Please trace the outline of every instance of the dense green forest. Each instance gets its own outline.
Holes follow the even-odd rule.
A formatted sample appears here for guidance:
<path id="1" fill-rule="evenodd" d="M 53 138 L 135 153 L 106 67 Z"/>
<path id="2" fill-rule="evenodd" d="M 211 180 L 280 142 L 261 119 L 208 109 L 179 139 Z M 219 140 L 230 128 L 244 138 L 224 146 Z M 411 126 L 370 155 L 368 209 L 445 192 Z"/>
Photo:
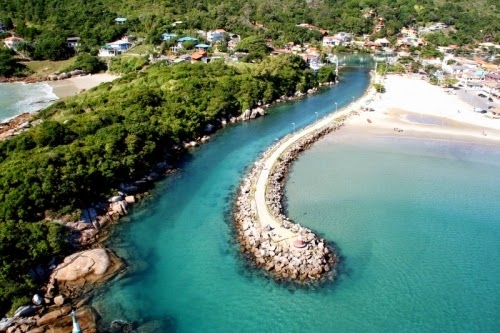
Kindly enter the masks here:
<path id="1" fill-rule="evenodd" d="M 237 116 L 245 109 L 256 106 L 258 102 L 267 103 L 283 95 L 291 95 L 298 90 L 304 91 L 317 85 L 317 78 L 300 57 L 269 57 L 258 65 L 242 67 L 229 66 L 219 62 L 207 64 L 190 64 L 171 66 L 161 63 L 141 72 L 128 74 L 114 83 L 107 83 L 83 95 L 61 101 L 38 114 L 44 121 L 29 131 L 0 144 L 0 220 L 37 221 L 43 219 L 46 211 L 57 211 L 70 212 L 102 199 L 123 180 L 140 178 L 157 160 L 163 159 L 172 147 L 202 134 L 206 125 L 222 117 Z M 328 75 L 320 74 L 322 80 L 332 79 Z"/>
<path id="2" fill-rule="evenodd" d="M 62 60 L 74 55 L 75 50 L 66 46 L 66 37 L 77 36 L 81 38 L 79 52 L 86 52 L 95 55 L 101 45 L 116 39 L 127 33 L 144 39 L 147 44 L 162 44 L 161 33 L 174 32 L 179 35 L 194 34 L 197 29 L 207 30 L 221 28 L 240 34 L 244 41 L 271 39 L 276 46 L 282 46 L 289 42 L 300 43 L 321 40 L 322 34 L 317 30 L 298 27 L 297 23 L 309 23 L 332 32 L 341 30 L 359 35 L 373 32 L 376 17 L 384 17 L 386 26 L 371 37 L 395 36 L 403 26 L 417 26 L 439 21 L 452 25 L 454 29 L 425 35 L 426 40 L 433 46 L 455 44 L 461 46 L 480 41 L 500 42 L 500 7 L 497 0 L 478 0 L 472 3 L 464 0 L 272 0 L 263 1 L 251 0 L 211 0 L 197 1 L 189 0 L 178 2 L 171 0 L 104 0 L 0 0 L 0 20 L 9 29 L 15 28 L 15 33 L 28 41 L 17 50 L 34 60 Z M 28 74 L 15 60 L 12 55 L 3 52 L 0 56 L 0 76 L 18 76 Z M 239 50 L 247 50 L 252 53 L 245 61 L 260 60 L 266 53 L 264 42 L 259 44 L 246 43 L 250 47 L 239 46 Z M 126 17 L 127 21 L 123 25 L 115 22 L 115 17 Z M 98 69 L 103 67 L 85 64 L 86 68 Z M 171 24 L 180 19 L 183 23 L 175 27 Z M 114 63 L 115 70 L 121 65 Z M 371 11 L 373 16 L 365 17 Z"/>
<path id="3" fill-rule="evenodd" d="M 64 252 L 62 230 L 57 224 L 29 223 L 42 220 L 47 216 L 59 216 L 104 200 L 124 181 L 141 179 L 159 161 L 172 159 L 182 151 L 182 142 L 204 135 L 207 123 L 220 127 L 219 119 L 239 115 L 245 109 L 257 106 L 259 102 L 268 103 L 284 95 L 291 95 L 298 91 L 305 91 L 323 82 L 335 80 L 334 67 L 324 66 L 316 76 L 299 56 L 267 57 L 257 65 L 230 66 L 220 62 L 171 65 L 159 63 L 143 71 L 130 73 L 111 83 L 107 83 L 80 95 L 58 102 L 37 115 L 42 123 L 15 137 L 0 143 L 0 274 L 0 314 L 28 299 L 24 296 L 36 290 L 37 283 L 31 280 L 28 271 L 34 265 Z"/>
<path id="4" fill-rule="evenodd" d="M 0 223 L 0 315 L 9 310 L 14 311 L 17 307 L 28 304 L 32 294 L 36 292 L 39 284 L 47 278 L 47 272 L 44 268 L 54 258 L 58 259 L 69 251 L 68 243 L 65 241 L 68 237 L 66 229 L 61 225 L 54 223 L 16 223 L 11 221 Z"/>
<path id="5" fill-rule="evenodd" d="M 463 0 L 266 0 L 187 0 L 183 1 L 165 0 L 21 0 L 0 0 L 0 20 L 16 25 L 17 33 L 35 43 L 35 56 L 48 58 L 62 55 L 51 52 L 44 52 L 46 43 L 60 45 L 62 38 L 70 36 L 78 36 L 82 38 L 82 51 L 89 51 L 128 32 L 144 36 L 150 41 L 158 41 L 161 33 L 178 29 L 207 29 L 223 28 L 240 34 L 244 37 L 256 34 L 280 42 L 317 40 L 322 36 L 317 32 L 295 26 L 303 22 L 312 23 L 318 27 L 334 31 L 342 30 L 356 34 L 371 33 L 374 26 L 375 18 L 362 16 L 371 9 L 376 15 L 386 19 L 385 27 L 380 34 L 392 36 L 403 26 L 418 25 L 439 21 L 455 26 L 458 31 L 450 33 L 450 41 L 461 45 L 478 40 L 500 41 L 499 5 L 497 0 L 477 0 L 472 2 Z M 124 25 L 114 23 L 115 17 L 126 17 L 128 21 Z M 185 23 L 174 29 L 171 23 L 180 19 Z"/>
<path id="6" fill-rule="evenodd" d="M 25 66 L 19 63 L 19 60 L 14 57 L 15 52 L 7 48 L 0 48 L 0 76 L 8 77 L 13 76 L 18 76 L 24 73 L 26 69 Z"/>

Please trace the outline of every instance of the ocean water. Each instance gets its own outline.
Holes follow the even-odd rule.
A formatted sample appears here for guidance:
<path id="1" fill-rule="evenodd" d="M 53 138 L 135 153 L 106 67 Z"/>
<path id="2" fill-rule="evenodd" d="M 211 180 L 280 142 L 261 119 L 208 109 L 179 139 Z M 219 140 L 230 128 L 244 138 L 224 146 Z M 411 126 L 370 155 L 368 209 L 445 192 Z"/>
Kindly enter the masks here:
<path id="1" fill-rule="evenodd" d="M 25 112 L 31 112 L 39 110 L 51 104 L 57 97 L 53 92 L 51 87 L 46 83 L 33 83 L 29 84 L 23 83 L 0 83 L 0 122 Z"/>
<path id="2" fill-rule="evenodd" d="M 317 231 L 336 243 L 343 257 L 340 278 L 334 287 L 336 294 L 327 302 L 343 320 L 331 320 L 331 329 L 340 332 L 496 332 L 500 326 L 500 208 L 495 199 L 500 197 L 500 147 L 416 139 L 390 138 L 373 138 L 339 133 L 319 142 L 303 155 L 293 167 L 287 187 L 287 203 L 290 216 Z"/>
<path id="3" fill-rule="evenodd" d="M 195 151 L 186 161 L 180 173 L 158 184 L 147 201 L 135 207 L 132 215 L 116 224 L 107 244 L 126 259 L 130 272 L 101 287 L 92 301 L 106 323 L 119 319 L 138 322 L 163 321 L 163 326 L 152 332 L 362 332 L 493 332 L 500 326 L 498 300 L 499 285 L 498 208 L 494 206 L 499 194 L 498 152 L 448 147 L 446 156 L 437 146 L 414 143 L 401 147 L 399 142 L 363 143 L 353 145 L 348 141 L 339 143 L 338 152 L 330 151 L 338 144 L 328 139 L 303 155 L 294 167 L 287 190 L 287 200 L 291 216 L 336 243 L 344 257 L 340 276 L 337 282 L 317 290 L 296 290 L 277 284 L 244 266 L 233 241 L 230 217 L 233 197 L 246 170 L 274 140 L 292 131 L 292 121 L 299 128 L 328 113 L 347 104 L 362 94 L 368 85 L 369 78 L 365 69 L 346 69 L 341 84 L 301 101 L 278 106 L 263 118 L 229 127 L 215 135 L 212 141 Z M 362 177 L 358 171 L 362 166 L 374 171 Z M 345 163 L 339 163 L 336 158 L 343 155 Z M 341 181 L 347 182 L 343 188 L 336 185 Z"/>

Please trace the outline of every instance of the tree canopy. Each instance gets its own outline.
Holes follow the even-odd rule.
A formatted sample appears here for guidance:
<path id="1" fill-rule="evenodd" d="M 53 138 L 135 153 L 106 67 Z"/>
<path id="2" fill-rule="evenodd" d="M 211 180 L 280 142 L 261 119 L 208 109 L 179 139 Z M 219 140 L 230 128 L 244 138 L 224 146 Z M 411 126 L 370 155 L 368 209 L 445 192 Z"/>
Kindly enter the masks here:
<path id="1" fill-rule="evenodd" d="M 15 53 L 9 49 L 0 47 L 0 76 L 9 77 L 17 74 L 21 74 L 24 70 L 25 66 L 19 63 L 19 61 L 14 57 Z"/>
<path id="2" fill-rule="evenodd" d="M 78 208 L 84 208 L 96 201 L 105 199 L 121 182 L 140 178 L 158 161 L 173 153 L 173 146 L 200 136 L 208 123 L 216 124 L 221 117 L 237 116 L 244 110 L 262 103 L 268 103 L 284 95 L 292 95 L 298 90 L 305 91 L 317 85 L 317 79 L 299 56 L 280 56 L 266 58 L 261 64 L 243 67 L 229 66 L 219 62 L 207 64 L 182 64 L 170 66 L 162 62 L 143 71 L 131 73 L 112 83 L 107 83 L 81 95 L 58 102 L 38 114 L 44 122 L 26 132 L 0 144 L 0 220 L 37 221 L 42 219 L 47 211 L 70 212 Z"/>
<path id="3" fill-rule="evenodd" d="M 191 0 L 180 1 L 168 0 L 69 0 L 65 1 L 53 0 L 0 0 L 1 15 L 4 22 L 14 22 L 18 34 L 35 43 L 44 32 L 55 31 L 62 37 L 77 36 L 81 37 L 83 50 L 88 51 L 120 36 L 127 32 L 140 34 L 152 41 L 158 41 L 161 33 L 178 29 L 205 30 L 221 28 L 240 34 L 244 37 L 257 34 L 275 40 L 286 42 L 292 41 L 296 43 L 321 39 L 321 34 L 317 31 L 296 26 L 300 23 L 310 23 L 317 27 L 331 31 L 344 31 L 356 34 L 372 33 L 376 18 L 364 15 L 370 11 L 385 19 L 385 27 L 382 34 L 395 35 L 402 26 L 419 25 L 440 21 L 450 25 L 454 25 L 457 31 L 450 34 L 452 40 L 461 44 L 479 40 L 498 41 L 500 28 L 498 0 L 477 0 L 472 3 L 465 0 L 357 0 L 331 1 L 275 0 L 206 0 L 202 2 Z M 125 24 L 115 24 L 115 17 L 127 17 Z M 172 22 L 181 20 L 183 24 L 178 27 L 173 27 Z"/>

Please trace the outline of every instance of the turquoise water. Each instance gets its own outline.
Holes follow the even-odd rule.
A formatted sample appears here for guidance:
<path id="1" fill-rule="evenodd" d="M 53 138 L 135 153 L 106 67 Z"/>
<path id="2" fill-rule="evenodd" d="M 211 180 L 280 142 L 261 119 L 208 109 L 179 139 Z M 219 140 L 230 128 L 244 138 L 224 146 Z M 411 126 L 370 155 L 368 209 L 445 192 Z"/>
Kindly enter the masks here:
<path id="1" fill-rule="evenodd" d="M 359 215 L 374 215 L 373 205 L 391 205 L 402 214 L 408 213 L 403 203 L 386 202 L 379 196 L 370 201 L 368 191 L 363 202 L 373 206 L 355 209 L 345 203 L 360 206 L 355 198 L 345 197 L 335 204 L 327 198 L 337 192 L 337 187 L 318 177 L 329 165 L 330 160 L 315 160 L 318 155 L 304 155 L 295 168 L 287 194 L 291 215 L 298 220 L 318 230 L 328 238 L 337 241 L 345 258 L 339 282 L 317 290 L 293 290 L 278 285 L 244 266 L 238 257 L 229 220 L 232 198 L 245 171 L 269 145 L 292 130 L 292 121 L 299 128 L 315 120 L 317 111 L 320 117 L 334 110 L 336 100 L 340 108 L 361 95 L 368 85 L 367 70 L 358 69 L 344 71 L 342 84 L 305 100 L 276 107 L 264 118 L 230 127 L 217 134 L 212 142 L 201 147 L 188 158 L 181 173 L 160 183 L 147 203 L 135 208 L 133 215 L 117 224 L 108 244 L 128 261 L 131 272 L 107 285 L 93 300 L 93 304 L 102 315 L 105 323 L 115 319 L 134 321 L 166 320 L 169 324 L 155 332 L 288 332 L 433 331 L 445 331 L 470 330 L 491 331 L 499 324 L 494 315 L 499 309 L 492 300 L 498 287 L 498 270 L 493 266 L 477 267 L 475 260 L 484 258 L 478 254 L 490 243 L 488 256 L 498 255 L 498 248 L 490 244 L 493 237 L 498 238 L 498 228 L 494 221 L 485 222 L 496 215 L 481 215 L 482 227 L 475 229 L 474 237 L 486 237 L 477 242 L 469 235 L 465 244 L 439 247 L 440 242 L 460 232 L 452 230 L 453 223 L 448 223 L 445 236 L 439 227 L 427 227 L 432 218 L 416 222 L 401 215 L 389 220 L 384 228 L 384 220 L 373 220 L 365 226 L 354 220 Z M 394 188 L 423 207 L 425 202 L 439 204 L 447 201 L 451 213 L 460 218 L 468 206 L 450 204 L 459 194 L 454 192 L 450 200 L 408 187 L 400 181 L 392 180 Z M 477 297 L 474 310 L 481 308 L 482 316 L 462 313 L 462 308 L 453 307 L 457 292 L 467 294 L 465 300 Z M 408 270 L 413 267 L 425 267 L 427 262 L 442 261 L 449 278 L 430 279 L 428 270 Z M 490 194 L 484 203 L 491 211 L 498 186 L 498 175 L 487 184 L 477 185 Z M 428 237 L 422 239 L 416 231 L 402 239 L 400 233 L 410 224 Z M 456 273 L 462 266 L 473 275 L 462 284 L 463 276 Z M 405 223 L 399 232 L 383 232 L 391 226 L 396 229 L 395 220 Z M 342 227 L 331 228 L 332 221 L 342 221 Z M 313 193 L 314 184 L 323 188 L 325 192 Z M 470 186 L 459 179 L 461 190 Z M 348 178 L 352 184 L 357 182 L 356 174 Z M 402 177 L 407 177 L 407 170 L 398 170 Z M 489 164 L 480 164 L 488 169 L 494 168 Z M 347 166 L 337 174 L 350 171 Z M 474 285 L 469 284 L 471 279 L 477 279 Z M 300 172 L 303 162 L 307 168 Z M 429 208 L 430 213 L 441 214 Z M 370 235 L 371 228 L 378 232 Z M 402 255 L 407 252 L 411 260 Z M 419 281 L 433 282 L 423 285 Z"/>
<path id="2" fill-rule="evenodd" d="M 20 83 L 0 83 L 0 121 L 8 119 L 25 112 L 31 112 L 39 110 L 51 104 L 57 97 L 53 92 L 51 87 L 46 83 L 34 83 L 30 84 Z"/>
<path id="3" fill-rule="evenodd" d="M 338 134 L 318 143 L 294 165 L 287 188 L 288 207 L 291 216 L 335 241 L 344 256 L 341 278 L 337 283 L 335 295 L 326 302 L 343 318 L 340 325 L 335 319 L 329 323 L 332 330 L 342 331 L 437 332 L 497 332 L 500 325 L 500 208 L 496 201 L 500 196 L 500 148 L 450 142 L 395 138 L 372 138 Z"/>

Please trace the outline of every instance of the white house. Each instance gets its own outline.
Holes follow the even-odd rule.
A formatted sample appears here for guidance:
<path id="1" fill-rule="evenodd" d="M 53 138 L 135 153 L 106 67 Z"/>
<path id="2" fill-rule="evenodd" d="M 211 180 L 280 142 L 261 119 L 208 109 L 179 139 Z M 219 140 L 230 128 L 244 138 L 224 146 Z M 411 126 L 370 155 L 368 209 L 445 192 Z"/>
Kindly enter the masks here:
<path id="1" fill-rule="evenodd" d="M 390 46 L 390 42 L 385 38 L 379 38 L 374 41 L 375 44 L 377 44 L 382 47 L 388 47 Z"/>
<path id="2" fill-rule="evenodd" d="M 322 45 L 326 47 L 331 47 L 341 45 L 343 44 L 342 40 L 339 37 L 335 36 L 325 36 L 322 41 Z"/>
<path id="3" fill-rule="evenodd" d="M 25 42 L 22 38 L 16 37 L 9 37 L 4 40 L 5 45 L 9 48 L 15 51 L 17 51 L 18 47 L 21 45 L 25 43 Z"/>
<path id="4" fill-rule="evenodd" d="M 112 57 L 118 55 L 127 50 L 133 45 L 130 43 L 128 38 L 125 39 L 119 40 L 114 42 L 108 43 L 100 48 L 98 56 L 102 57 Z"/>
<path id="5" fill-rule="evenodd" d="M 346 43 L 352 40 L 352 35 L 344 32 L 338 32 L 338 33 L 333 36 L 336 37 L 341 40 L 342 43 Z"/>
<path id="6" fill-rule="evenodd" d="M 408 36 L 406 37 L 401 37 L 397 39 L 397 45 L 400 46 L 413 46 L 418 47 L 419 45 L 423 45 L 424 43 L 421 39 L 417 37 L 412 37 Z"/>
<path id="7" fill-rule="evenodd" d="M 76 48 L 80 46 L 80 37 L 68 37 L 66 40 L 67 45 L 72 48 Z"/>
<path id="8" fill-rule="evenodd" d="M 123 39 L 113 42 L 106 44 L 110 47 L 121 51 L 125 51 L 129 49 L 132 45 L 130 41 L 129 41 L 128 38 L 124 39 Z"/>
<path id="9" fill-rule="evenodd" d="M 162 40 L 165 41 L 169 41 L 174 39 L 178 36 L 174 33 L 164 33 L 160 36 L 162 36 Z"/>
<path id="10" fill-rule="evenodd" d="M 212 31 L 208 31 L 206 37 L 208 42 L 214 42 L 219 41 L 223 39 L 226 33 L 227 32 L 223 29 L 219 29 Z"/>

